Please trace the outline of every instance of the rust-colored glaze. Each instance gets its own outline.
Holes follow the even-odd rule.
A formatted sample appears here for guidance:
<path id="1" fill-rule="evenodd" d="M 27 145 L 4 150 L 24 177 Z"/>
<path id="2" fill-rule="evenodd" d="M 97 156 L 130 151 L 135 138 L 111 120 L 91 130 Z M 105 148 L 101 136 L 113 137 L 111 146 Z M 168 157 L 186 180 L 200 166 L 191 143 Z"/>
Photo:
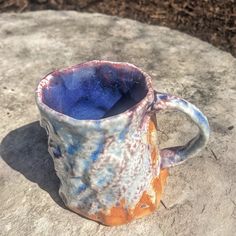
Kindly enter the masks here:
<path id="1" fill-rule="evenodd" d="M 157 127 L 156 120 L 155 116 L 152 116 L 150 119 L 148 127 L 147 138 L 149 144 L 151 149 L 151 153 L 152 167 L 155 167 L 156 163 L 157 165 L 158 156 L 157 141 L 154 137 L 156 135 L 157 131 Z"/>
<path id="2" fill-rule="evenodd" d="M 135 218 L 141 218 L 141 217 L 149 214 L 153 212 L 156 208 L 155 203 L 152 202 L 150 197 L 147 193 L 146 191 L 145 191 L 142 196 L 140 200 L 137 204 L 133 212 L 134 219 Z"/>
<path id="3" fill-rule="evenodd" d="M 162 169 L 160 172 L 160 173 L 159 177 L 154 178 L 152 184 L 152 186 L 153 188 L 156 193 L 156 206 L 158 206 L 160 202 L 162 193 L 163 193 L 164 188 L 168 175 L 168 169 Z"/>
<path id="4" fill-rule="evenodd" d="M 130 222 L 133 218 L 130 213 L 131 213 L 130 210 L 125 207 L 125 201 L 123 198 L 120 202 L 119 206 L 115 207 L 112 207 L 109 214 L 101 213 L 103 212 L 99 213 L 100 222 L 101 221 L 104 225 L 108 225 L 112 226 L 124 224 Z"/>

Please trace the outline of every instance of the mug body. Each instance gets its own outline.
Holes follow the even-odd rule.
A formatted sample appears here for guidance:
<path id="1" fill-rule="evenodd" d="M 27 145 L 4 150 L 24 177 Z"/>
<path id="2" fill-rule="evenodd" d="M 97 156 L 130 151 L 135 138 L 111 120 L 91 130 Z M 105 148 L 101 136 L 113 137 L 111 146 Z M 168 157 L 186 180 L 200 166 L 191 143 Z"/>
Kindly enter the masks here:
<path id="1" fill-rule="evenodd" d="M 41 124 L 46 130 L 48 134 L 48 149 L 53 159 L 56 172 L 61 182 L 59 193 L 66 206 L 72 210 L 88 218 L 106 225 L 118 225 L 127 223 L 134 219 L 149 214 L 155 210 L 159 203 L 161 195 L 167 174 L 167 170 L 160 170 L 160 156 L 157 147 L 157 131 L 156 118 L 151 111 L 154 98 L 154 93 L 151 83 L 151 78 L 144 72 L 133 65 L 126 63 L 116 63 L 105 61 L 91 61 L 66 69 L 53 72 L 48 75 L 39 83 L 36 93 L 36 101 L 41 114 Z"/>

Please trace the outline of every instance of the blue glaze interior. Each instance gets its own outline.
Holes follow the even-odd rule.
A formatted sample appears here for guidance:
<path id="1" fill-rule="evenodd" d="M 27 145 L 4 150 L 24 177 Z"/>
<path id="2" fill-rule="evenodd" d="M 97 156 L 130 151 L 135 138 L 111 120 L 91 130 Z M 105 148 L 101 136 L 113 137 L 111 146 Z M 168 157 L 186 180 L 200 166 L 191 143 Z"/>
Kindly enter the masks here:
<path id="1" fill-rule="evenodd" d="M 130 66 L 105 63 L 97 63 L 89 66 L 85 64 L 71 70 L 64 71 L 54 74 L 54 78 L 49 81 L 49 86 L 43 88 L 43 102 L 48 106 L 53 109 L 76 119 L 84 120 L 89 119 L 100 119 L 106 117 L 115 115 L 125 111 L 133 106 L 143 99 L 147 93 L 147 89 L 144 76 L 140 71 Z"/>

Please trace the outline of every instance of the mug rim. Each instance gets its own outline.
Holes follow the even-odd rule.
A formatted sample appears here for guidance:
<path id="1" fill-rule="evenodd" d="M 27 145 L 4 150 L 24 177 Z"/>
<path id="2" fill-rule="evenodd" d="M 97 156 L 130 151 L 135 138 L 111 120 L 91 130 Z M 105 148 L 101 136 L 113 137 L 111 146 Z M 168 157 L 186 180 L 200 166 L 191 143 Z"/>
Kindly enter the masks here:
<path id="1" fill-rule="evenodd" d="M 154 90 L 152 86 L 151 77 L 145 72 L 141 69 L 134 65 L 130 63 L 124 62 L 116 62 L 104 60 L 94 60 L 90 61 L 84 62 L 78 64 L 60 69 L 55 70 L 49 73 L 41 79 L 36 88 L 35 97 L 36 103 L 39 109 L 51 115 L 55 119 L 60 121 L 69 122 L 73 124 L 84 122 L 88 123 L 92 122 L 92 123 L 100 121 L 101 122 L 105 121 L 109 121 L 117 118 L 121 118 L 125 116 L 129 116 L 138 109 L 143 109 L 147 103 L 154 100 Z M 143 74 L 146 86 L 147 86 L 147 92 L 145 96 L 138 102 L 133 106 L 121 113 L 103 118 L 99 119 L 77 119 L 63 113 L 57 111 L 51 108 L 42 101 L 43 96 L 42 89 L 49 84 L 49 81 L 57 76 L 61 73 L 69 73 L 74 70 L 77 70 L 84 66 L 92 66 L 95 64 L 108 64 L 119 65 L 125 67 L 131 67 L 137 70 Z"/>

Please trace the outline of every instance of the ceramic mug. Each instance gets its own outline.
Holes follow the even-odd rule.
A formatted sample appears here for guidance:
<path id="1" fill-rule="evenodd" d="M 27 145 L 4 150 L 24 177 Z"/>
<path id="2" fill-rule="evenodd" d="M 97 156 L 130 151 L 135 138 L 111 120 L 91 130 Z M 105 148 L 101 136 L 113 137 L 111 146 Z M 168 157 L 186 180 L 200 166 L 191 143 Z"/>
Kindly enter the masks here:
<path id="1" fill-rule="evenodd" d="M 118 225 L 127 223 L 134 219 L 151 213 L 158 207 L 167 175 L 167 168 L 180 164 L 200 151 L 207 143 L 209 136 L 209 125 L 207 119 L 198 108 L 185 100 L 172 95 L 157 92 L 153 89 L 150 76 L 132 64 L 125 63 L 94 60 L 65 69 L 54 71 L 41 80 L 36 91 L 36 100 L 41 116 L 41 126 L 46 129 L 48 136 L 48 149 L 53 159 L 56 172 L 61 182 L 59 193 L 66 206 L 72 210 L 88 218 L 99 222 L 105 225 Z M 199 128 L 199 134 L 184 146 L 174 147 L 159 150 L 157 146 L 157 131 L 156 116 L 158 112 L 167 109 L 172 109 L 181 111 L 191 118 Z"/>

